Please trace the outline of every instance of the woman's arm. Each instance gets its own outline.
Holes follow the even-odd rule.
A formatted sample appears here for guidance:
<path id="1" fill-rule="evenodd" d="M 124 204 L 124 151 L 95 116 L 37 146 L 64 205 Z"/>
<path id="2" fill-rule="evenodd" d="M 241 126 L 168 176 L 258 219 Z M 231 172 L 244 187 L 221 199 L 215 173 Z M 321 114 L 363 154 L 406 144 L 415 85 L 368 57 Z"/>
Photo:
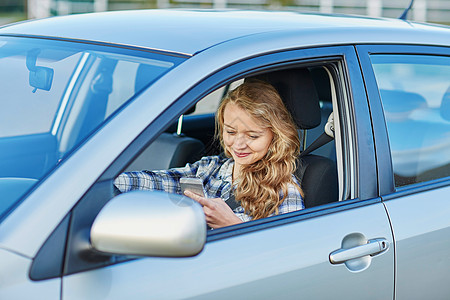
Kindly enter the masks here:
<path id="1" fill-rule="evenodd" d="M 185 195 L 191 198 L 201 204 L 203 208 L 205 215 L 207 223 L 210 227 L 214 228 L 218 228 L 237 224 L 242 223 L 242 220 L 238 217 L 235 214 L 222 198 L 208 198 L 202 197 L 196 194 L 186 190 Z"/>
<path id="2" fill-rule="evenodd" d="M 115 179 L 114 184 L 122 193 L 134 190 L 158 190 L 170 193 L 181 193 L 181 190 L 179 182 L 180 178 L 185 177 L 194 177 L 198 169 L 198 163 L 189 164 L 182 168 L 176 168 L 168 170 L 150 171 L 143 171 L 125 172 L 121 174 Z"/>
<path id="3" fill-rule="evenodd" d="M 192 164 L 188 164 L 184 167 L 166 170 L 150 171 L 126 172 L 119 175 L 114 182 L 115 186 L 123 193 L 133 190 L 158 190 L 173 193 L 181 194 L 181 189 L 179 181 L 183 177 L 193 177 L 195 176 L 204 179 L 210 176 L 223 162 L 219 157 L 213 156 L 209 157 L 204 157 L 200 160 Z"/>

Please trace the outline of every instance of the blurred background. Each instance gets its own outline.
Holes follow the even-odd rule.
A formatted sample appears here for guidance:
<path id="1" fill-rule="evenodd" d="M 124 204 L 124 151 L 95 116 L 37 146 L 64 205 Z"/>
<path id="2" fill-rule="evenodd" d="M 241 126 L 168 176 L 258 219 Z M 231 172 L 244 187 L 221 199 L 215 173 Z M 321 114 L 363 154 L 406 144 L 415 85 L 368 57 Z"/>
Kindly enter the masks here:
<path id="1" fill-rule="evenodd" d="M 364 15 L 374 17 L 399 17 L 409 4 L 411 0 L 0 0 L 0 25 L 27 19 L 37 18 L 78 13 L 118 10 L 156 8 L 209 8 L 220 9 L 224 8 L 278 10 L 290 10 L 307 12 L 338 13 Z M 415 0 L 412 9 L 408 15 L 408 19 L 421 22 L 437 23 L 450 25 L 450 0 Z"/>

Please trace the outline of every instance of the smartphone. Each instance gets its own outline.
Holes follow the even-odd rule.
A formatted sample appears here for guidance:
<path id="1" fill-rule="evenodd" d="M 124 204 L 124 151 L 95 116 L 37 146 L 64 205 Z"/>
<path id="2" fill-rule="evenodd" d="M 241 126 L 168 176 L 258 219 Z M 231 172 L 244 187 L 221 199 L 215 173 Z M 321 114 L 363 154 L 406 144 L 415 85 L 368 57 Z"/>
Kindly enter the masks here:
<path id="1" fill-rule="evenodd" d="M 180 183 L 183 196 L 185 191 L 187 190 L 203 197 L 205 197 L 205 194 L 202 179 L 198 178 L 182 177 L 184 178 L 180 178 Z"/>

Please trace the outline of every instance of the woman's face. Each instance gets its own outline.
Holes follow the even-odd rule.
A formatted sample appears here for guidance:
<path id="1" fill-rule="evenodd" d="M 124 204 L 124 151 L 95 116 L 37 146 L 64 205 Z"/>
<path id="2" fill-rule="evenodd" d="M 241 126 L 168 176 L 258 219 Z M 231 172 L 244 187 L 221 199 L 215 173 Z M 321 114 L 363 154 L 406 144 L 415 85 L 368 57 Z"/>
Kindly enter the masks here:
<path id="1" fill-rule="evenodd" d="M 265 156 L 273 139 L 273 132 L 268 128 L 262 127 L 259 122 L 242 109 L 235 104 L 229 102 L 224 109 L 224 116 L 223 139 L 225 146 L 232 156 L 236 164 L 240 166 L 255 163 Z"/>

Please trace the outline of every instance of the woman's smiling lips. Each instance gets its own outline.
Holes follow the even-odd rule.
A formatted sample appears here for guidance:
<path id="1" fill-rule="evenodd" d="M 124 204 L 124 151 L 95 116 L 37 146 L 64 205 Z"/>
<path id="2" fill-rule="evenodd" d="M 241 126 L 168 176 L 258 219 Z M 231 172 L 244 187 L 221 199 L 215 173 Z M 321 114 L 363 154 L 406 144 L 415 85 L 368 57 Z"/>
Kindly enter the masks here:
<path id="1" fill-rule="evenodd" d="M 234 151 L 234 153 L 237 157 L 242 158 L 246 157 L 250 155 L 250 153 L 242 153 Z"/>

